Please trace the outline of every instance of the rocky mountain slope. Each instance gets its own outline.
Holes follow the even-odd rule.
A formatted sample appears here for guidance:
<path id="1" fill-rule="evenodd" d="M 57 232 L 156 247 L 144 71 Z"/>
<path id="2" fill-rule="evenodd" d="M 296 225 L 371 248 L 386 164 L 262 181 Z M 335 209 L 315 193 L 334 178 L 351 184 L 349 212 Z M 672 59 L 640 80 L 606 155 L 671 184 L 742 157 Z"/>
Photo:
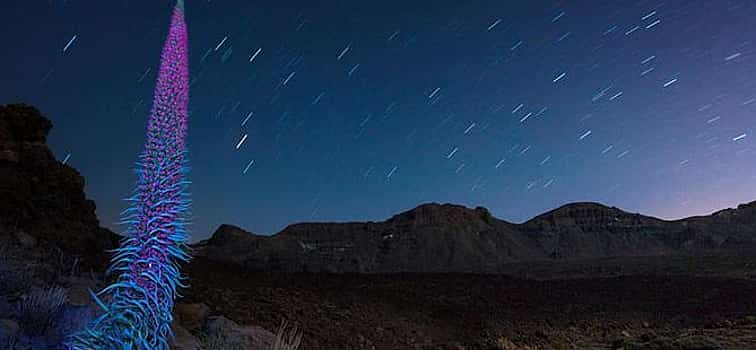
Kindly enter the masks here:
<path id="1" fill-rule="evenodd" d="M 491 270 L 504 263 L 545 256 L 535 241 L 515 229 L 514 225 L 495 219 L 483 208 L 472 210 L 452 205 L 424 205 L 381 222 L 330 224 L 296 224 L 271 237 L 250 234 L 232 226 L 222 225 L 208 242 L 207 253 L 211 259 L 232 262 L 257 270 L 365 272 L 386 272 L 407 270 L 410 266 L 429 272 Z"/>
<path id="2" fill-rule="evenodd" d="M 106 259 L 105 250 L 117 246 L 118 236 L 112 232 L 100 226 L 95 211 L 95 203 L 86 197 L 84 190 L 85 180 L 75 169 L 63 164 L 55 158 L 46 143 L 46 138 L 52 127 L 52 123 L 33 107 L 21 104 L 0 106 L 0 238 L 6 238 L 10 235 L 21 236 L 26 243 L 58 247 L 67 252 L 85 257 Z"/>
<path id="3" fill-rule="evenodd" d="M 507 263 L 532 261 L 590 259 L 623 256 L 652 256 L 756 247 L 756 201 L 706 216 L 669 221 L 627 212 L 597 203 L 572 203 L 540 215 L 522 224 L 514 224 L 495 218 L 483 207 L 472 209 L 450 204 L 425 204 L 381 222 L 349 223 L 305 223 L 291 225 L 273 236 L 256 235 L 230 225 L 222 225 L 208 241 L 197 246 L 210 260 L 238 264 L 251 270 L 268 271 L 392 272 L 499 272 Z"/>

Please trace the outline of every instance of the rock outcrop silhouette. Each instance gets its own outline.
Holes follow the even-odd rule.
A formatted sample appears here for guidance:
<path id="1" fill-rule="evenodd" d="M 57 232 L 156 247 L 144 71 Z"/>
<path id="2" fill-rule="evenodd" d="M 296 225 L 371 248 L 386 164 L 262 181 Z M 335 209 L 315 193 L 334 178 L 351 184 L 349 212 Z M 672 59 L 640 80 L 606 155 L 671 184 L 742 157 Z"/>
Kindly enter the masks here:
<path id="1" fill-rule="evenodd" d="M 95 203 L 86 197 L 84 190 L 85 180 L 77 170 L 58 161 L 46 144 L 47 136 L 53 126 L 50 120 L 43 116 L 36 108 L 22 104 L 0 105 L 0 198 L 0 233 L 25 237 L 24 241 L 32 245 L 41 241 L 53 244 L 68 252 L 87 257 L 106 258 L 105 251 L 116 246 L 119 238 L 116 234 L 100 226 L 95 211 Z"/>

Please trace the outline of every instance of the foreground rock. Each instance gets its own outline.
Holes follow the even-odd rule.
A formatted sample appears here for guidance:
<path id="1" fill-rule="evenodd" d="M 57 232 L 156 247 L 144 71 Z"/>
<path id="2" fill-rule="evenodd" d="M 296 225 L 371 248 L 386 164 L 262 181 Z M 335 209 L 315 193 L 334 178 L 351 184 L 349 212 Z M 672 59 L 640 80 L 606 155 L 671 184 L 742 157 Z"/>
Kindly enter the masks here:
<path id="1" fill-rule="evenodd" d="M 201 345 L 200 341 L 185 328 L 180 325 L 174 324 L 172 327 L 174 338 L 170 340 L 170 345 L 172 349 L 177 350 L 201 350 Z"/>
<path id="2" fill-rule="evenodd" d="M 182 325 L 186 329 L 190 331 L 196 331 L 201 329 L 210 314 L 210 309 L 205 303 L 190 303 L 178 302 L 174 307 L 175 320 Z"/>
<path id="3" fill-rule="evenodd" d="M 253 271 L 322 272 L 472 272 L 477 273 L 508 272 L 505 265 L 517 262 L 592 259 L 612 257 L 652 256 L 756 249 L 756 201 L 706 216 L 669 221 L 627 212 L 595 203 L 572 203 L 538 216 L 522 224 L 514 224 L 495 218 L 484 208 L 471 209 L 451 204 L 425 204 L 381 222 L 347 223 L 307 223 L 291 225 L 273 236 L 256 235 L 230 225 L 221 225 L 210 239 L 196 247 L 211 260 L 239 265 Z"/>
<path id="4" fill-rule="evenodd" d="M 269 331 L 257 326 L 241 326 L 233 321 L 221 316 L 216 316 L 208 319 L 205 327 L 205 331 L 210 341 L 220 345 L 233 346 L 247 350 L 268 350 L 277 336 Z"/>
<path id="5" fill-rule="evenodd" d="M 276 335 L 262 327 L 254 326 L 242 326 L 224 316 L 212 315 L 210 309 L 205 303 L 196 303 L 178 302 L 174 308 L 175 321 L 173 325 L 173 329 L 175 336 L 171 344 L 173 349 L 180 350 L 216 349 L 231 350 L 268 350 L 276 338 Z"/>

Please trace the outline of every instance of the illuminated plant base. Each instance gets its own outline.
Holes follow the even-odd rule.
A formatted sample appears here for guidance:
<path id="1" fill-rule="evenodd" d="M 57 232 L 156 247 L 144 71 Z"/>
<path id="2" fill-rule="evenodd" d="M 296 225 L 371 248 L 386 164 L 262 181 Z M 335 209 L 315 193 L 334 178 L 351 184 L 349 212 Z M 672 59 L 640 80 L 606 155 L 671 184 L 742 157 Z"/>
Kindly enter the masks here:
<path id="1" fill-rule="evenodd" d="M 137 163 L 138 180 L 134 195 L 128 199 L 133 205 L 123 212 L 123 222 L 129 226 L 119 248 L 115 249 L 109 272 L 118 274 L 116 282 L 92 296 L 103 310 L 103 314 L 91 322 L 84 331 L 71 336 L 67 342 L 68 348 L 77 350 L 104 349 L 162 350 L 169 349 L 168 340 L 171 335 L 172 310 L 178 289 L 183 286 L 178 264 L 182 261 L 188 261 L 186 221 L 190 204 L 186 188 L 189 182 L 184 179 L 187 172 L 186 136 L 188 124 L 188 50 L 183 1 L 179 0 L 174 8 L 169 32 L 163 51 L 151 114 L 147 124 L 145 148 Z"/>

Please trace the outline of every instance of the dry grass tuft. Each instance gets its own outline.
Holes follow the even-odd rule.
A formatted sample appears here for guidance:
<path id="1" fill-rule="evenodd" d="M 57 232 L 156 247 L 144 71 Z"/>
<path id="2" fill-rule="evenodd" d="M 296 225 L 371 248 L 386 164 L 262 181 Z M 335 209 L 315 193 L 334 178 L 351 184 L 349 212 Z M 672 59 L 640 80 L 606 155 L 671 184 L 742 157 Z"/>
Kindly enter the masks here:
<path id="1" fill-rule="evenodd" d="M 289 327 L 287 322 L 285 320 L 280 326 L 277 332 L 274 342 L 271 346 L 271 350 L 297 350 L 301 344 L 303 333 L 295 326 Z"/>

